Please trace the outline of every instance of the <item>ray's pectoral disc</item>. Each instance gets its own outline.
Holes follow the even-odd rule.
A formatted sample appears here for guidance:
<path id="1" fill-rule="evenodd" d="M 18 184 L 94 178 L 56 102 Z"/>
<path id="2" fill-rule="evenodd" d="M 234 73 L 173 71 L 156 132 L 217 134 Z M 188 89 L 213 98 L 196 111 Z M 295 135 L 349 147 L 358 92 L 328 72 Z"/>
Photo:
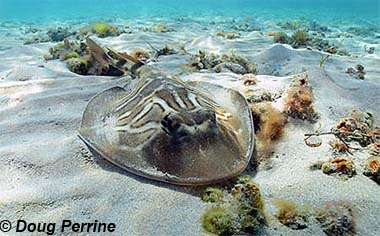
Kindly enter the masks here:
<path id="1" fill-rule="evenodd" d="M 160 76 L 156 78 L 141 78 L 138 84 L 132 90 L 127 92 L 124 88 L 116 87 L 102 92 L 94 97 L 89 103 L 84 113 L 80 130 L 80 136 L 88 145 L 102 156 L 113 163 L 135 174 L 161 181 L 177 184 L 190 185 L 205 184 L 223 180 L 233 177 L 242 172 L 248 164 L 253 151 L 253 125 L 250 110 L 245 99 L 238 92 L 208 83 L 198 82 L 191 85 L 186 84 L 176 79 Z"/>

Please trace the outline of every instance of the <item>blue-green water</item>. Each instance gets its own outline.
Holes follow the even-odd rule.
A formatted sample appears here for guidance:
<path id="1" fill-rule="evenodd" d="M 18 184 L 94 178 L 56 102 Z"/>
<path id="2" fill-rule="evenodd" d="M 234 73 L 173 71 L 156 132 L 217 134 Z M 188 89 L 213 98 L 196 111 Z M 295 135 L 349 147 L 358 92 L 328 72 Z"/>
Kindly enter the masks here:
<path id="1" fill-rule="evenodd" d="M 254 17 L 263 16 L 270 18 L 284 18 L 297 16 L 301 16 L 323 20 L 330 19 L 345 21 L 357 21 L 368 22 L 379 25 L 380 19 L 380 0 L 165 0 L 143 0 L 139 1 L 133 0 L 0 0 L 0 21 L 7 21 L 11 20 L 32 22 L 34 21 L 74 19 L 88 19 L 118 17 L 123 18 L 148 17 L 157 16 L 165 17 L 176 16 L 187 16 L 191 17 L 198 16 L 218 15 L 225 16 L 250 16 Z"/>

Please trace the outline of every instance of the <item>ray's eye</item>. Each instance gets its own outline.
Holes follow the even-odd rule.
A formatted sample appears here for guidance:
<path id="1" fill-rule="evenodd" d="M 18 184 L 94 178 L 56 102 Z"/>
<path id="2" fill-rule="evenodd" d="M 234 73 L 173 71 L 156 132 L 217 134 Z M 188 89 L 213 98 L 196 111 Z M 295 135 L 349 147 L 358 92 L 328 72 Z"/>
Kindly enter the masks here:
<path id="1" fill-rule="evenodd" d="M 206 121 L 210 121 L 211 123 L 215 123 L 216 121 L 216 117 L 214 112 L 213 111 L 205 110 L 199 110 L 198 112 L 197 110 L 195 117 L 194 115 L 194 120 L 197 125 L 199 125 Z"/>
<path id="2" fill-rule="evenodd" d="M 181 126 L 181 121 L 179 117 L 174 114 L 172 114 L 170 113 L 163 118 L 161 122 L 162 128 L 167 134 L 171 135 L 177 131 Z"/>

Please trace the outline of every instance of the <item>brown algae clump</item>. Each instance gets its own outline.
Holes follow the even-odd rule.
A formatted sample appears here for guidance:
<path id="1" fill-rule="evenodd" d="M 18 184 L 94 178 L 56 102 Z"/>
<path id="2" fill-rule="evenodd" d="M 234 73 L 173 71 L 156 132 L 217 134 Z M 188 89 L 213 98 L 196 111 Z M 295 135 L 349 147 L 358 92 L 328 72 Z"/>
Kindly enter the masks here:
<path id="1" fill-rule="evenodd" d="M 273 42 L 277 43 L 286 44 L 290 44 L 292 40 L 286 33 L 282 32 L 274 32 L 272 36 L 273 36 Z"/>
<path id="2" fill-rule="evenodd" d="M 355 225 L 355 220 L 353 210 L 349 203 L 342 202 L 328 202 L 323 208 L 318 210 L 316 214 L 316 219 L 320 225 L 324 233 L 329 236 L 352 236 L 356 234 Z"/>
<path id="3" fill-rule="evenodd" d="M 370 156 L 366 161 L 366 162 L 363 174 L 369 177 L 375 181 L 376 183 L 380 184 L 380 156 Z"/>
<path id="4" fill-rule="evenodd" d="M 310 39 L 306 31 L 302 30 L 300 30 L 296 32 L 292 35 L 292 45 L 294 48 L 298 48 L 302 46 L 307 46 L 308 42 Z"/>
<path id="5" fill-rule="evenodd" d="M 293 118 L 297 118 L 314 122 L 318 118 L 313 105 L 314 97 L 311 87 L 308 85 L 307 76 L 304 77 L 296 78 L 295 79 L 288 92 L 288 94 L 285 100 L 284 108 L 286 113 Z"/>
<path id="6" fill-rule="evenodd" d="M 292 229 L 297 230 L 307 228 L 308 221 L 310 216 L 307 210 L 303 207 L 298 206 L 297 204 L 291 201 L 287 200 L 280 199 L 275 201 L 275 205 L 277 206 L 278 210 L 276 217 L 280 222 L 282 224 Z"/>
<path id="7" fill-rule="evenodd" d="M 217 202 L 205 212 L 202 218 L 202 227 L 208 232 L 219 235 L 232 235 L 242 233 L 254 234 L 263 226 L 268 223 L 266 217 L 264 210 L 264 203 L 259 189 L 257 185 L 251 181 L 243 181 L 244 183 L 235 185 L 226 200 Z"/>
<path id="8" fill-rule="evenodd" d="M 340 157 L 338 157 L 334 159 L 331 159 L 323 164 L 322 167 L 322 172 L 328 175 L 336 174 L 340 176 L 351 177 L 353 177 L 356 173 L 356 168 L 353 162 L 344 158 Z"/>
<path id="9" fill-rule="evenodd" d="M 261 149 L 266 153 L 270 153 L 272 146 L 272 142 L 282 137 L 287 120 L 285 116 L 280 111 L 276 109 L 269 103 L 258 103 L 256 104 L 252 104 L 251 107 L 252 112 L 256 130 L 255 130 Z"/>

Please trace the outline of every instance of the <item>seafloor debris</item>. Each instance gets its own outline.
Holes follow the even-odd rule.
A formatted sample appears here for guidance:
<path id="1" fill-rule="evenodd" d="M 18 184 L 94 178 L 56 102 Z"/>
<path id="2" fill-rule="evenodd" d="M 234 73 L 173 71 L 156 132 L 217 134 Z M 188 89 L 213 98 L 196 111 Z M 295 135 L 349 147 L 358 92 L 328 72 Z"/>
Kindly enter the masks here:
<path id="1" fill-rule="evenodd" d="M 55 42 L 59 42 L 64 40 L 64 39 L 69 37 L 75 34 L 75 32 L 72 32 L 70 31 L 66 28 L 59 27 L 55 29 L 50 29 L 47 33 L 47 34 L 51 40 L 51 41 Z"/>
<path id="2" fill-rule="evenodd" d="M 352 34 L 363 37 L 368 37 L 373 36 L 374 33 L 379 31 L 377 27 L 365 27 L 351 26 L 346 29 L 346 32 Z"/>
<path id="3" fill-rule="evenodd" d="M 151 47 L 154 52 L 155 50 L 154 58 L 157 58 L 161 56 L 177 54 L 179 52 L 173 48 L 172 48 L 167 45 L 162 48 L 158 49 L 154 47 L 148 42 L 146 43 Z"/>
<path id="4" fill-rule="evenodd" d="M 336 140 L 330 142 L 332 149 L 336 152 L 347 152 L 352 155 L 352 150 L 367 150 L 370 154 L 374 155 L 378 155 L 379 151 L 380 141 L 380 127 L 374 127 L 374 118 L 372 112 L 365 112 L 355 109 L 349 113 L 341 118 L 331 130 L 327 132 L 318 132 L 307 134 L 305 133 L 306 139 L 313 136 L 330 135 L 334 135 L 336 138 Z M 356 142 L 362 147 L 355 147 L 348 143 L 351 142 Z"/>
<path id="5" fill-rule="evenodd" d="M 346 73 L 353 76 L 358 79 L 360 80 L 364 80 L 365 78 L 365 74 L 366 74 L 364 70 L 364 66 L 359 64 L 358 64 L 353 68 L 351 67 L 347 69 Z"/>
<path id="6" fill-rule="evenodd" d="M 364 49 L 368 54 L 374 54 L 375 50 L 375 47 L 371 46 L 369 47 L 365 46 Z"/>
<path id="7" fill-rule="evenodd" d="M 337 123 L 335 127 L 331 131 L 338 131 L 340 139 L 348 142 L 351 141 L 357 141 L 362 146 L 367 146 L 374 141 L 371 134 L 376 133 L 377 127 L 373 128 L 374 120 L 373 114 L 369 112 L 365 112 L 355 109 L 348 114 L 341 118 Z"/>
<path id="8" fill-rule="evenodd" d="M 329 236 L 351 236 L 355 235 L 356 230 L 355 229 L 355 220 L 353 210 L 349 203 L 341 202 L 328 202 L 323 208 L 318 210 L 315 216 L 323 231 Z"/>
<path id="9" fill-rule="evenodd" d="M 322 165 L 326 162 L 322 161 L 318 161 L 313 163 L 309 166 L 309 170 L 313 171 L 320 170 L 322 169 Z"/>
<path id="10" fill-rule="evenodd" d="M 380 156 L 380 142 L 377 142 L 373 143 L 367 146 L 366 148 L 367 150 L 371 155 Z"/>
<path id="11" fill-rule="evenodd" d="M 146 51 L 142 49 L 136 48 L 135 48 L 131 50 L 130 55 L 131 56 L 134 58 L 135 58 L 139 60 L 145 62 L 149 59 L 150 59 L 151 56 L 150 56 L 149 52 Z"/>
<path id="12" fill-rule="evenodd" d="M 275 201 L 275 205 L 277 206 L 278 210 L 276 217 L 280 222 L 282 224 L 290 228 L 295 230 L 299 230 L 307 228 L 308 226 L 309 219 L 311 215 L 307 208 L 299 206 L 294 202 L 292 201 L 280 199 Z"/>
<path id="13" fill-rule="evenodd" d="M 299 23 L 294 21 L 288 21 L 286 22 L 282 22 L 278 23 L 279 26 L 284 29 L 295 30 L 300 28 L 301 27 Z"/>
<path id="14" fill-rule="evenodd" d="M 339 139 L 335 139 L 331 141 L 330 140 L 329 144 L 334 152 L 341 153 L 347 152 L 349 149 L 348 145 L 340 140 Z"/>
<path id="15" fill-rule="evenodd" d="M 254 234 L 267 223 L 267 218 L 264 209 L 264 203 L 259 188 L 254 182 L 250 181 L 246 182 L 242 183 L 236 184 L 228 195 L 223 200 L 215 202 L 202 216 L 202 225 L 205 230 L 216 235 L 233 235 L 241 233 L 246 234 Z"/>
<path id="16" fill-rule="evenodd" d="M 247 18 L 242 20 L 245 21 L 240 23 L 237 22 L 232 25 L 232 29 L 233 29 L 240 32 L 246 32 L 259 31 L 262 29 L 252 21 L 254 21 L 254 19 L 251 19 Z"/>
<path id="17" fill-rule="evenodd" d="M 353 162 L 352 161 L 341 157 L 336 157 L 338 158 L 333 158 L 323 164 L 321 168 L 322 168 L 322 172 L 328 175 L 337 175 L 340 177 L 353 177 L 356 173 L 356 168 Z"/>
<path id="18" fill-rule="evenodd" d="M 312 136 L 310 137 L 309 137 L 305 139 L 304 140 L 306 145 L 310 147 L 317 147 L 321 146 L 322 142 L 322 140 L 318 137 Z"/>
<path id="19" fill-rule="evenodd" d="M 288 94 L 284 102 L 284 110 L 290 117 L 297 118 L 314 122 L 318 117 L 317 113 L 316 113 L 313 105 L 314 97 L 312 91 L 311 86 L 308 85 L 307 75 L 303 76 L 294 78 L 293 82 L 289 89 Z"/>
<path id="20" fill-rule="evenodd" d="M 47 38 L 43 37 L 32 37 L 34 38 L 29 38 L 24 40 L 24 45 L 28 45 L 32 44 L 43 43 L 51 41 L 50 39 L 46 37 Z"/>
<path id="21" fill-rule="evenodd" d="M 162 33 L 174 32 L 175 30 L 175 29 L 168 26 L 164 23 L 158 23 L 151 27 L 145 27 L 140 29 L 145 32 Z"/>
<path id="22" fill-rule="evenodd" d="M 225 38 L 226 39 L 235 39 L 240 38 L 241 34 L 240 36 L 240 33 L 236 32 L 229 32 L 221 31 L 217 31 L 215 34 L 216 36 Z"/>
<path id="23" fill-rule="evenodd" d="M 375 181 L 376 183 L 380 184 L 380 156 L 370 156 L 366 161 L 366 162 L 363 174 L 369 177 Z"/>
<path id="24" fill-rule="evenodd" d="M 273 36 L 273 40 L 275 43 L 288 44 L 295 48 L 305 48 L 314 49 L 332 54 L 337 54 L 343 56 L 348 56 L 351 54 L 345 49 L 339 48 L 339 47 L 331 43 L 327 40 L 317 36 L 313 35 L 311 36 L 306 29 L 299 29 L 290 36 L 283 32 L 277 31 L 269 32 L 267 36 Z"/>
<path id="25" fill-rule="evenodd" d="M 251 86 L 256 85 L 257 81 L 256 76 L 253 74 L 245 74 L 242 78 L 242 80 L 245 82 L 243 82 L 245 86 Z"/>
<path id="26" fill-rule="evenodd" d="M 128 61 L 132 61 L 136 63 L 144 63 L 139 59 L 144 59 L 146 55 L 143 51 L 135 51 L 135 57 L 129 55 L 125 53 L 119 53 L 107 48 L 107 49 L 101 47 L 88 37 L 85 42 L 81 42 L 79 43 L 65 39 L 63 43 L 60 43 L 49 49 L 50 55 L 45 56 L 45 60 L 55 59 L 59 59 L 66 62 L 68 69 L 73 72 L 82 75 L 98 75 L 117 76 L 121 76 L 128 73 Z"/>

